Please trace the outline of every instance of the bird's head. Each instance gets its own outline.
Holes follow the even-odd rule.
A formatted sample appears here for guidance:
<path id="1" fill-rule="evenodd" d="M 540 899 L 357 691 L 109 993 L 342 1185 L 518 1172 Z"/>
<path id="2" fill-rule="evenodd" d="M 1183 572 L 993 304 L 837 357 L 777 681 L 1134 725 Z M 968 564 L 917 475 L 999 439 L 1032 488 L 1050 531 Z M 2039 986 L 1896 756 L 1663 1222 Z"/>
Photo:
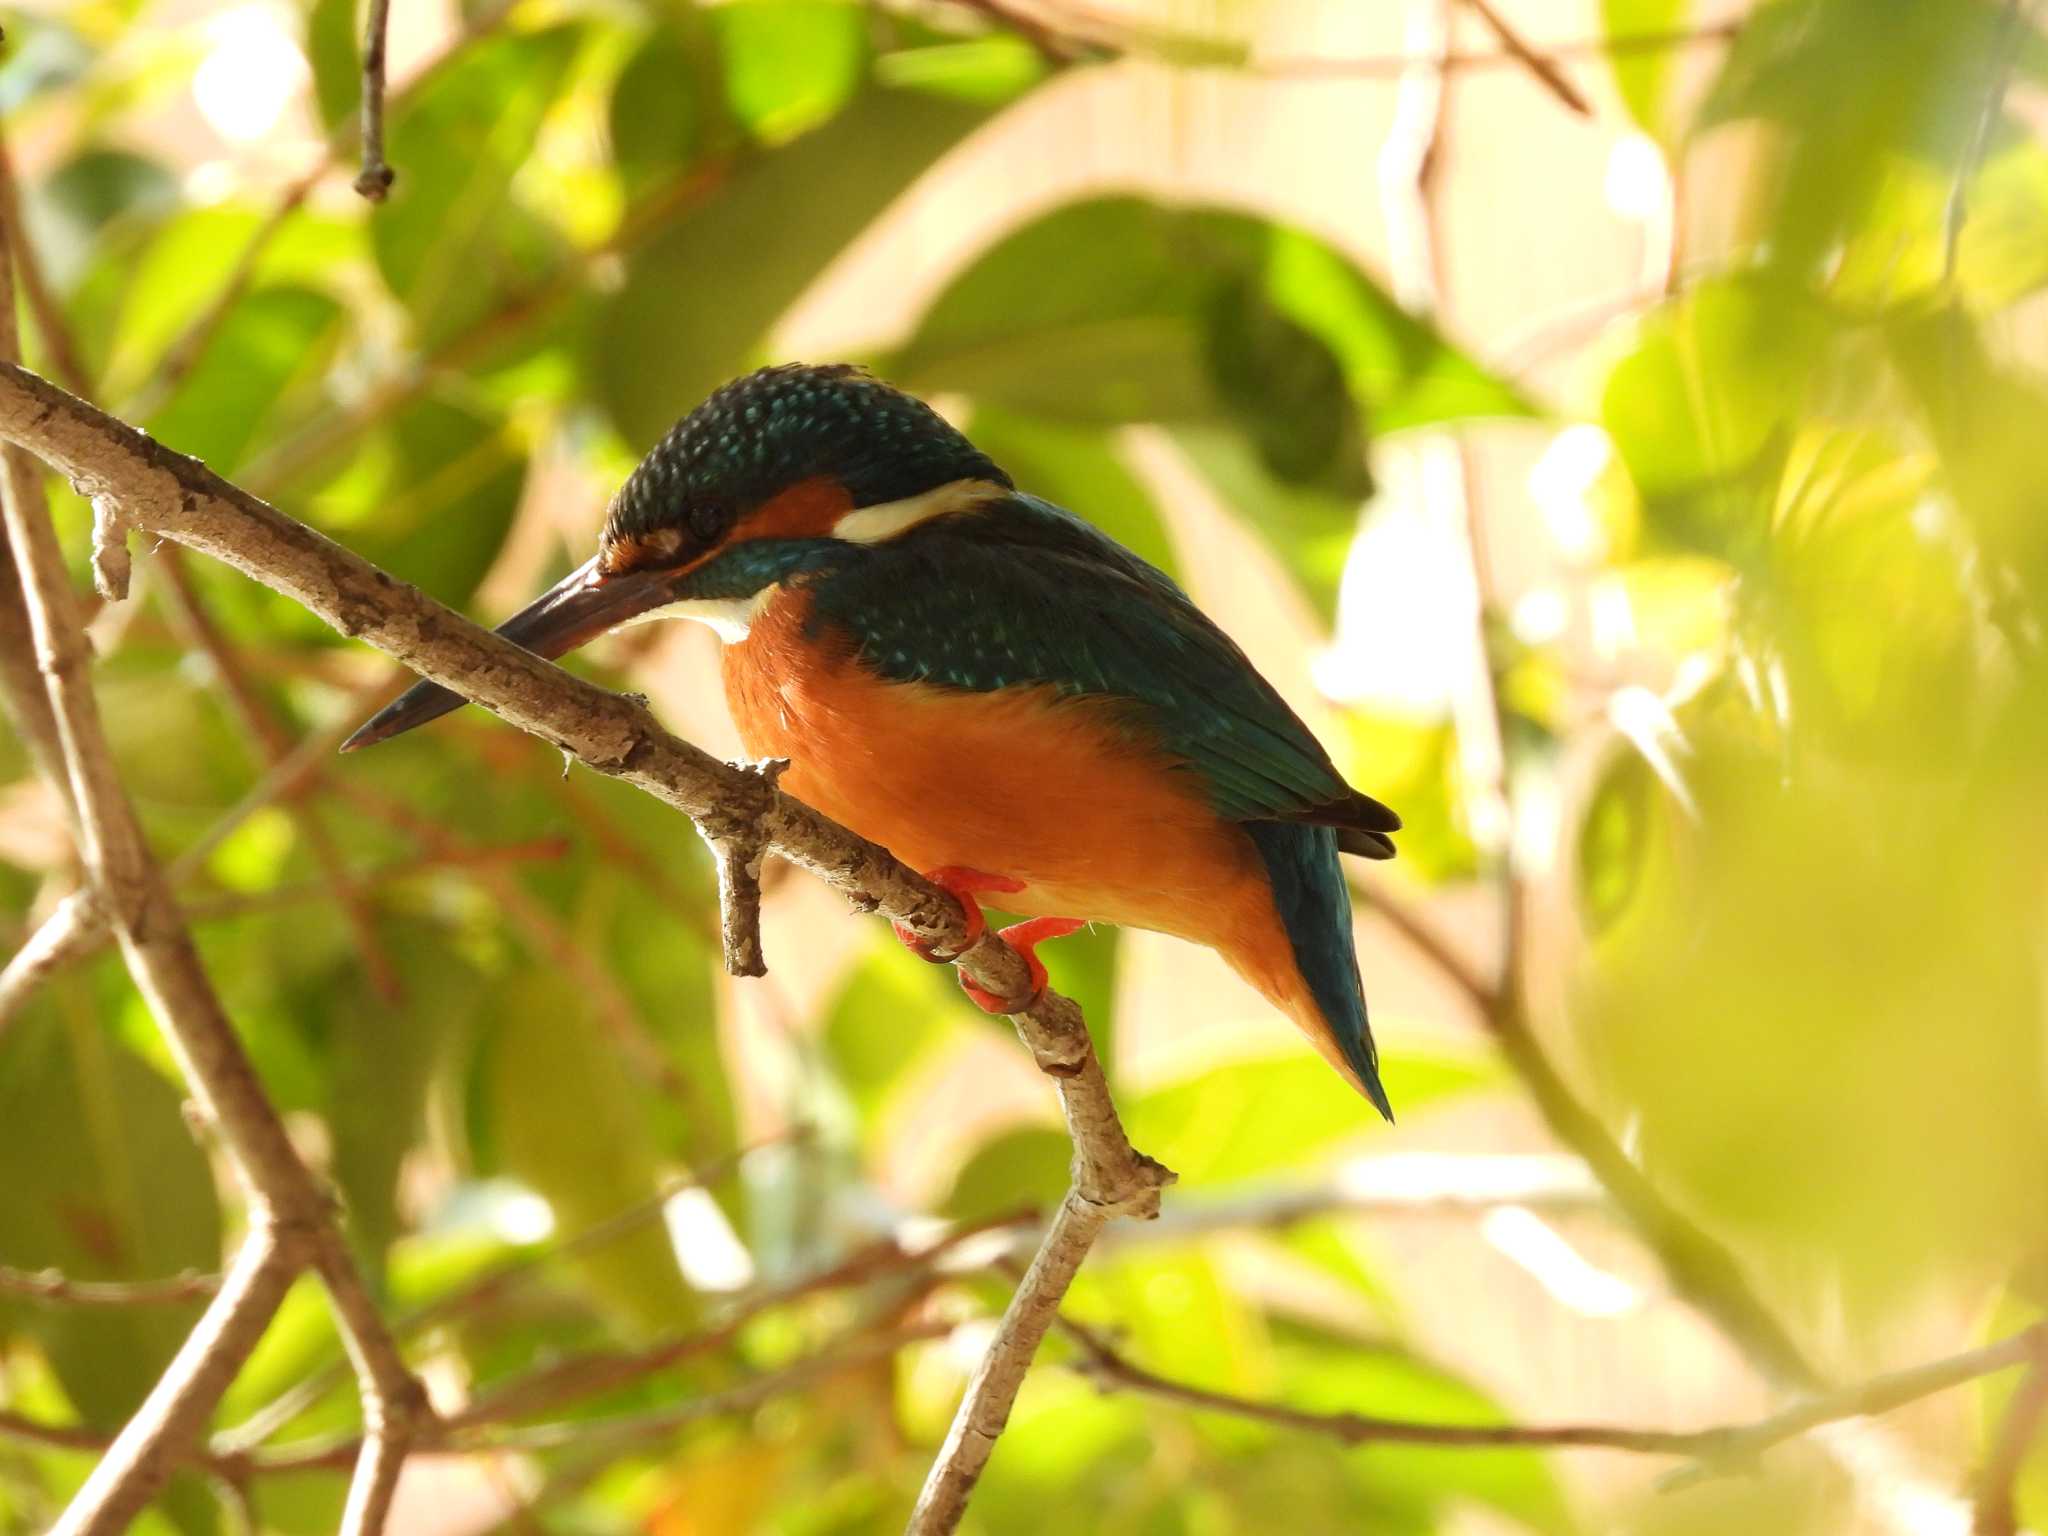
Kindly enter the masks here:
<path id="1" fill-rule="evenodd" d="M 759 370 L 720 389 L 674 426 L 624 482 L 611 503 L 595 556 L 499 628 L 499 633 L 542 656 L 557 657 L 614 628 L 656 617 L 703 618 L 729 638 L 741 632 L 754 599 L 832 541 L 870 543 L 898 535 L 919 522 L 992 499 L 1010 490 L 1009 477 L 929 406 L 851 365 L 783 365 Z M 342 746 L 345 752 L 383 741 L 459 707 L 461 696 L 423 681 L 369 721 Z"/>

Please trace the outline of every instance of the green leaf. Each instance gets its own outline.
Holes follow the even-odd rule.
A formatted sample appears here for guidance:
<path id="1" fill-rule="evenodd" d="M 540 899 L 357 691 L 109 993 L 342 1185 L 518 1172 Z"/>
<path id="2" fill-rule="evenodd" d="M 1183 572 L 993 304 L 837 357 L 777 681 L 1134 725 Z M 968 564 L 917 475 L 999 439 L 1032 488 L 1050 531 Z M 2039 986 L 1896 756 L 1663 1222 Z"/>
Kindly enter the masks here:
<path id="1" fill-rule="evenodd" d="M 582 27 L 569 23 L 538 32 L 494 36 L 465 48 L 391 118 L 387 157 L 399 173 L 390 198 L 371 221 L 373 249 L 385 282 L 412 316 L 417 342 L 427 349 L 464 331 L 512 290 L 535 281 L 553 265 L 562 242 L 512 196 L 513 179 L 530 156 L 542 118 L 554 100 L 583 39 Z"/>
<path id="2" fill-rule="evenodd" d="M 1359 498 L 1277 478 L 1243 437 L 1215 427 L 1189 426 L 1175 429 L 1174 440 L 1193 467 L 1205 478 L 1220 500 L 1263 540 L 1288 571 L 1326 624 L 1334 626 L 1341 579 L 1360 521 Z"/>
<path id="3" fill-rule="evenodd" d="M 1049 70 L 1045 58 L 1024 39 L 1007 32 L 967 41 L 944 42 L 886 52 L 875 60 L 874 73 L 878 85 L 916 90 L 994 106 L 1015 98 L 1045 78 Z"/>
<path id="4" fill-rule="evenodd" d="M 1770 496 L 1784 449 L 1821 360 L 1827 335 L 1823 318 L 1813 305 L 1770 282 L 1737 278 L 1709 281 L 1643 323 L 1636 347 L 1613 367 L 1602 393 L 1601 419 L 1643 499 L 1651 528 L 1672 545 L 1741 562 L 1753 561 L 1769 529 Z"/>
<path id="5" fill-rule="evenodd" d="M 961 1170 L 939 1210 L 951 1220 L 966 1223 L 990 1219 L 1028 1207 L 1050 1213 L 1063 1198 L 1071 1180 L 1072 1146 L 1064 1132 L 1043 1127 L 1025 1127 L 1004 1132 L 984 1144 Z"/>
<path id="6" fill-rule="evenodd" d="M 415 407 L 396 423 L 396 479 L 379 514 L 379 536 L 366 540 L 361 552 L 452 605 L 466 602 L 495 560 L 512 526 L 526 472 L 526 455 L 502 417 L 442 400 L 428 400 Z"/>
<path id="7" fill-rule="evenodd" d="M 616 1049 L 595 1026 L 590 1007 L 558 974 L 527 971 L 496 990 L 487 1009 L 495 1025 L 484 1046 L 483 1098 L 491 1118 L 490 1137 L 501 1165 L 547 1199 L 563 1232 L 588 1228 L 651 1196 L 663 1172 L 649 1123 L 646 1088 L 630 1079 Z M 699 1308 L 684 1283 L 663 1227 L 655 1223 L 578 1257 L 575 1264 L 607 1311 L 642 1334 L 685 1329 Z"/>
<path id="8" fill-rule="evenodd" d="M 679 9 L 651 32 L 634 52 L 616 80 L 609 107 L 610 137 L 614 159 L 629 196 L 636 196 L 683 171 L 722 139 L 726 118 L 718 58 L 707 18 L 693 7 Z"/>
<path id="9" fill-rule="evenodd" d="M 1365 1100 L 1304 1042 L 1299 1050 L 1284 1056 L 1233 1063 L 1127 1101 L 1124 1110 L 1132 1141 L 1179 1172 L 1183 1185 L 1227 1182 L 1281 1169 L 1297 1169 L 1313 1157 L 1346 1140 L 1380 1134 L 1380 1123 Z M 1477 1059 L 1383 1050 L 1380 1071 L 1399 1112 L 1407 1116 L 1436 1099 L 1493 1081 L 1494 1071 Z"/>
<path id="10" fill-rule="evenodd" d="M 1669 47 L 1616 47 L 1610 54 L 1610 65 L 1625 106 L 1644 131 L 1660 139 L 1669 138 L 1666 99 L 1677 58 L 1677 50 Z M 1611 44 L 1628 39 L 1654 37 L 1680 30 L 1690 10 L 1689 0 L 1601 0 L 1602 29 Z"/>
<path id="11" fill-rule="evenodd" d="M 220 472 L 232 474 L 245 460 L 267 425 L 323 386 L 328 364 L 340 339 L 345 314 L 338 303 L 323 293 L 300 287 L 274 287 L 251 292 L 234 307 L 170 401 L 149 420 L 149 431 L 174 448 L 205 460 Z"/>
<path id="12" fill-rule="evenodd" d="M 1277 476 L 1361 497 L 1369 487 L 1361 466 L 1365 423 L 1388 429 L 1474 416 L 1527 414 L 1527 405 L 1392 302 L 1345 257 L 1308 234 L 1228 210 L 1171 208 L 1133 197 L 1109 197 L 1068 204 L 1004 238 L 949 283 L 888 367 L 893 377 L 922 392 L 958 391 L 988 404 L 1053 420 L 1101 426 L 1133 421 L 1230 422 L 1249 435 Z"/>
<path id="13" fill-rule="evenodd" d="M 357 109 L 361 96 L 361 39 L 356 26 L 357 5 L 354 0 L 315 0 L 306 16 L 306 53 L 312 67 L 320 123 L 331 132 Z"/>
<path id="14" fill-rule="evenodd" d="M 893 941 L 875 941 L 864 960 L 848 972 L 846 981 L 826 1016 L 822 1038 L 827 1059 L 870 1131 L 883 1135 L 889 1097 L 932 1051 L 954 1035 L 958 1025 L 947 969 L 927 964 Z"/>
<path id="15" fill-rule="evenodd" d="M 81 1013 L 63 1026 L 45 1014 L 9 1035 L 6 1072 L 0 1072 L 0 1160 L 11 1172 L 0 1184 L 0 1261 L 28 1269 L 52 1268 L 78 1280 L 159 1280 L 187 1270 L 214 1271 L 221 1262 L 221 1225 L 211 1170 L 183 1121 L 180 1091 L 104 1034 L 90 1017 Z M 200 1304 L 111 1310 L 0 1303 L 0 1323 L 37 1339 L 84 1423 L 115 1429 L 133 1412 L 197 1319 Z"/>
<path id="16" fill-rule="evenodd" d="M 155 161 L 126 151 L 87 149 L 24 187 L 23 218 L 46 275 L 59 292 L 68 292 L 84 276 L 113 225 L 121 221 L 149 222 L 168 214 L 178 205 L 180 195 L 174 175 Z"/>
<path id="17" fill-rule="evenodd" d="M 1748 14 L 1700 111 L 1698 130 L 1747 119 L 1765 119 L 1784 131 L 1762 162 L 1757 178 L 1766 215 L 1755 227 L 1767 233 L 1766 259 L 1803 276 L 1820 274 L 1838 243 L 1854 234 L 1890 176 L 1913 162 L 1947 175 L 1961 161 L 1982 114 L 1988 62 L 2008 47 L 2010 7 L 2001 0 L 1955 0 L 1943 5 L 1893 5 L 1874 10 L 1859 3 L 1777 0 Z"/>
<path id="18" fill-rule="evenodd" d="M 821 123 L 844 107 L 860 86 L 867 61 L 869 14 L 861 7 L 843 0 L 733 0 L 708 12 L 723 55 L 726 97 L 735 118 L 757 139 L 773 142 L 790 138 Z"/>
<path id="19" fill-rule="evenodd" d="M 988 108 L 904 92 L 876 90 L 857 98 L 830 126 L 735 168 L 723 191 L 630 259 L 625 287 L 603 306 L 585 361 L 592 387 L 629 443 L 647 445 L 715 388 L 763 359 L 770 327 L 853 238 L 939 156 L 989 117 Z"/>
<path id="20" fill-rule="evenodd" d="M 1112 434 L 1105 429 L 1043 419 L 978 403 L 966 430 L 974 442 L 1010 474 L 1020 489 L 1070 509 L 1170 576 L 1178 571 L 1170 534 L 1148 490 L 1128 468 Z"/>

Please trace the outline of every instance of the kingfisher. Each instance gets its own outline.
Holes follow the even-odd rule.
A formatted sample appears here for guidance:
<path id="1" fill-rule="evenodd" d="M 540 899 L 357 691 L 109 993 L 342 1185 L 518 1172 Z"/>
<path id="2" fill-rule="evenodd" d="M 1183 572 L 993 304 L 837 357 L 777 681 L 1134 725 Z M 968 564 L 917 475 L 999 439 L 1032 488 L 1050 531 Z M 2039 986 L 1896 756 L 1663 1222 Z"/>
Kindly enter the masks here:
<path id="1" fill-rule="evenodd" d="M 595 556 L 499 628 L 500 634 L 549 659 L 622 625 L 682 616 L 718 633 L 727 706 L 752 757 L 786 760 L 781 787 L 922 871 L 960 900 L 972 937 L 984 931 L 979 897 L 1029 920 L 1000 931 L 1044 986 L 1036 945 L 1096 921 L 1154 930 L 1209 946 L 1293 1021 L 1337 1070 L 1391 1120 L 1369 1024 L 1340 853 L 1392 858 L 1398 815 L 1346 782 L 1316 738 L 1227 635 L 1166 575 L 1073 513 L 1030 494 L 929 405 L 850 364 L 791 364 L 761 369 L 719 389 L 665 434 L 612 498 Z M 364 724 L 343 751 L 383 741 L 462 705 L 460 695 L 423 681 Z M 1015 1008 L 964 979 L 972 1000 L 992 1013 Z"/>

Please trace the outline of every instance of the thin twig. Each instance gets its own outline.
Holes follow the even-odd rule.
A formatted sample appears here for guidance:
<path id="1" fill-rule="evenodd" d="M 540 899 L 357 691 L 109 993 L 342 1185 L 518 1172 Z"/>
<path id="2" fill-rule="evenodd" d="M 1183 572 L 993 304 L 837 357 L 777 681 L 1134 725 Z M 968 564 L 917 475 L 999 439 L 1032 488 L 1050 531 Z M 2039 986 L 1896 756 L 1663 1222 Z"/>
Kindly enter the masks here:
<path id="1" fill-rule="evenodd" d="M 259 764 L 272 770 L 291 756 L 296 745 L 291 732 L 253 682 L 239 652 L 215 621 L 188 570 L 183 551 L 172 545 L 157 551 L 156 564 L 163 573 L 174 613 L 193 643 L 212 664 L 212 673 L 224 693 Z M 348 868 L 317 807 L 300 795 L 286 801 L 287 812 L 322 874 L 349 927 L 371 989 L 382 1002 L 395 1005 L 403 995 L 396 968 L 378 933 L 375 914 Z M 102 497 L 95 504 L 111 504 L 111 498 Z"/>
<path id="2" fill-rule="evenodd" d="M 2004 1411 L 1992 1449 L 1979 1476 L 1972 1536 L 2015 1536 L 2017 1525 L 2015 1490 L 2020 1470 L 2039 1435 L 2044 1415 L 2048 1413 L 2048 1330 L 2038 1326 L 2029 1333 L 2030 1351 L 2029 1369 Z"/>
<path id="3" fill-rule="evenodd" d="M 257 1220 L 229 1268 L 219 1292 L 151 1392 L 104 1454 L 51 1532 L 51 1536 L 111 1536 L 125 1530 L 180 1463 L 190 1458 L 214 1407 L 261 1338 L 304 1261 L 300 1234 L 277 1226 L 259 1206 Z"/>
<path id="4" fill-rule="evenodd" d="M 760 881 L 766 848 L 755 825 L 745 821 L 729 827 L 699 822 L 699 830 L 712 850 L 716 866 L 721 916 L 721 947 L 725 967 L 730 976 L 759 978 L 767 974 L 760 932 L 762 894 Z M 747 765 L 747 769 L 772 787 L 790 764 L 784 758 Z"/>
<path id="5" fill-rule="evenodd" d="M 4 1032 L 39 987 L 51 975 L 93 953 L 112 936 L 104 907 L 88 888 L 66 897 L 0 972 L 0 1032 Z M 349 727 L 345 711 L 341 723 L 307 738 L 293 753 L 254 785 L 168 867 L 169 882 L 175 887 L 199 872 L 224 840 L 257 811 L 302 793 L 315 769 L 328 758 Z M 0 597 L 11 583 L 0 578 Z"/>
<path id="6" fill-rule="evenodd" d="M 1421 72 L 1442 76 L 1526 65 L 1526 59 L 1504 50 L 1344 57 L 1255 59 L 1243 67 L 1245 73 L 1264 78 L 1317 79 L 1399 78 Z M 1577 60 L 1627 56 L 1730 43 L 1740 33 L 1744 22 L 1736 20 L 1702 27 L 1616 35 L 1552 45 L 1540 50 L 1539 57 L 1549 65 Z"/>
<path id="7" fill-rule="evenodd" d="M 361 113 L 362 169 L 353 184 L 355 190 L 371 203 L 381 203 L 388 195 L 397 174 L 385 160 L 384 143 L 387 38 L 390 0 L 369 0 L 361 64 Z"/>
<path id="8" fill-rule="evenodd" d="M 1188 1406 L 1331 1438 L 1350 1446 L 1399 1443 L 1454 1448 L 1588 1448 L 1684 1458 L 1693 1464 L 1674 1473 L 1667 1486 L 1681 1486 L 1730 1472 L 1751 1470 L 1766 1451 L 1826 1424 L 1885 1413 L 1950 1388 L 2033 1360 L 2044 1335 L 2040 1325 L 1999 1342 L 1927 1364 L 1883 1375 L 1803 1401 L 1777 1413 L 1752 1421 L 1689 1431 L 1651 1430 L 1619 1425 L 1468 1425 L 1394 1419 L 1347 1412 L 1325 1413 L 1297 1409 L 1176 1382 L 1133 1363 L 1092 1330 L 1062 1318 L 1062 1330 L 1082 1347 L 1083 1359 L 1077 1368 L 1106 1389 L 1126 1389 Z"/>
<path id="9" fill-rule="evenodd" d="M 289 220 L 360 136 L 360 117 L 339 126 L 317 163 L 286 188 L 261 225 L 248 237 L 226 279 L 210 301 L 165 349 L 152 374 L 136 393 L 121 402 L 122 414 L 130 420 L 147 420 L 170 399 L 206 351 L 215 335 L 251 285 L 264 254 Z M 468 47 L 500 25 L 512 7 L 509 0 L 481 9 L 462 8 L 462 25 L 443 50 L 395 91 L 387 90 L 387 112 L 425 87 Z"/>
<path id="10" fill-rule="evenodd" d="M 94 1536 L 123 1529 L 186 1452 L 254 1343 L 292 1276 L 308 1261 L 320 1270 L 369 1397 L 390 1420 L 408 1420 L 425 1402 L 369 1301 L 324 1195 L 301 1163 L 210 983 L 115 768 L 91 684 L 90 655 L 39 481 L 27 496 L 11 477 L 0 477 L 0 505 L 35 648 L 58 728 L 92 886 L 112 925 L 136 985 L 154 1016 L 206 1123 L 216 1129 L 247 1195 L 253 1221 L 243 1254 L 194 1334 L 123 1434 L 103 1465 L 74 1499 L 57 1528 L 65 1536 Z M 245 1338 L 243 1318 L 263 1314 Z M 96 486 L 87 495 L 116 494 L 112 486 Z M 0 366 L 21 378 L 31 377 L 9 362 Z"/>
<path id="11" fill-rule="evenodd" d="M 88 1307 L 132 1307 L 182 1304 L 212 1296 L 221 1288 L 222 1276 L 190 1270 L 166 1279 L 150 1281 L 109 1282 L 73 1280 L 54 1270 L 31 1271 L 0 1265 L 0 1293 L 27 1298 L 46 1304 Z"/>
<path id="12" fill-rule="evenodd" d="M 975 1371 L 906 1528 L 906 1536 L 938 1536 L 955 1530 L 1008 1419 L 1030 1364 L 1083 1260 L 1104 1226 L 1120 1210 L 1085 1196 L 1078 1181 L 1066 1196 L 1045 1239 L 1005 1311 L 996 1334 Z"/>
<path id="13" fill-rule="evenodd" d="M 943 1336 L 949 1325 L 933 1322 L 875 1336 L 870 1335 L 730 1389 L 688 1400 L 671 1407 L 626 1417 L 582 1419 L 561 1423 L 498 1430 L 464 1443 L 465 1448 L 538 1451 L 595 1443 L 607 1445 L 663 1437 L 691 1423 L 748 1410 L 773 1397 L 799 1390 L 892 1355 L 913 1344 Z"/>
<path id="14" fill-rule="evenodd" d="M 1541 87 L 1554 96 L 1571 112 L 1589 118 L 1594 114 L 1591 104 L 1558 67 L 1554 60 L 1529 45 L 1488 0 L 1464 0 L 1494 34 L 1506 53 L 1525 68 Z"/>
<path id="15" fill-rule="evenodd" d="M 89 375 L 56 295 L 49 288 L 20 212 L 18 184 L 7 144 L 0 138 L 0 223 L 4 223 L 5 238 L 0 247 L 10 271 L 6 283 L 6 334 L 10 343 L 6 360 L 18 362 L 20 355 L 14 297 L 17 288 L 33 319 L 54 376 L 82 397 L 91 394 Z"/>

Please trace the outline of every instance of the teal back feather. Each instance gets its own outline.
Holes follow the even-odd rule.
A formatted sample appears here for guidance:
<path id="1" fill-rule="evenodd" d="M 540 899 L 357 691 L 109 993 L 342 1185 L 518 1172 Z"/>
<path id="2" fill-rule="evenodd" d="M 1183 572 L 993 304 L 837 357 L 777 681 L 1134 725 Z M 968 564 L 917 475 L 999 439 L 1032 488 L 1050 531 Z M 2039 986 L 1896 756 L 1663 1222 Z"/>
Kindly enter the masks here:
<path id="1" fill-rule="evenodd" d="M 1251 822 L 1244 827 L 1259 851 L 1271 880 L 1275 902 L 1293 947 L 1295 959 L 1318 1006 L 1375 1107 L 1391 1122 L 1392 1110 L 1380 1080 L 1353 937 L 1349 893 L 1340 864 L 1335 832 L 1328 828 L 1273 822 Z"/>

